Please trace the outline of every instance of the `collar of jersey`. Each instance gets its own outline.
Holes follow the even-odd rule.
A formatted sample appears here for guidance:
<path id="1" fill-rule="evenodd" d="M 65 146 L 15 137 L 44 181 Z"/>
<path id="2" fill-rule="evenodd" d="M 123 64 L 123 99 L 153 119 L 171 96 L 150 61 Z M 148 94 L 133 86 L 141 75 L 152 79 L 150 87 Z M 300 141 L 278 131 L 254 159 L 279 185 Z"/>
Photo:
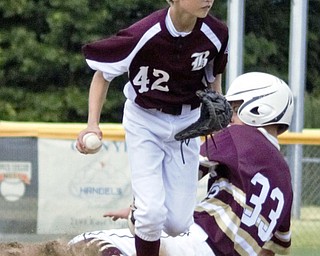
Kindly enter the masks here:
<path id="1" fill-rule="evenodd" d="M 178 36 L 184 37 L 190 34 L 191 32 L 192 31 L 188 32 L 181 32 L 177 31 L 173 24 L 172 20 L 169 13 L 170 9 L 171 8 L 169 8 L 166 16 L 165 23 L 168 30 L 170 34 L 174 37 L 180 37 Z"/>
<path id="2" fill-rule="evenodd" d="M 258 129 L 272 144 L 279 150 L 280 150 L 280 146 L 278 142 L 278 139 L 267 132 L 264 128 L 260 127 Z"/>

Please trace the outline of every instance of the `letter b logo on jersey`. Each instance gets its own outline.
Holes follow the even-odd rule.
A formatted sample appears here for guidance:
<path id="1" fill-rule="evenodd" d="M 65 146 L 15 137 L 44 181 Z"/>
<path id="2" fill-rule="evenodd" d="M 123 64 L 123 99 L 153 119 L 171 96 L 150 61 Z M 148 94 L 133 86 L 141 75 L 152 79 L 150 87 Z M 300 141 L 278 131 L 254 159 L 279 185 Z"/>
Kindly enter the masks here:
<path id="1" fill-rule="evenodd" d="M 201 69 L 206 66 L 206 65 L 208 62 L 209 51 L 205 51 L 205 52 L 198 53 L 194 53 L 191 57 L 196 59 L 192 62 L 192 71 L 200 70 Z"/>

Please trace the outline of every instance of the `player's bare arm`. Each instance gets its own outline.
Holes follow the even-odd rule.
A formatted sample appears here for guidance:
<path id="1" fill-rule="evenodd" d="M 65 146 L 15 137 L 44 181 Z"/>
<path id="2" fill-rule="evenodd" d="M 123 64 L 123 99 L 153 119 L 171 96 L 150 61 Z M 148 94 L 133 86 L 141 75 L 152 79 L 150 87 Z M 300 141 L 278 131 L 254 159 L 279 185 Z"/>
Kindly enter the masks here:
<path id="1" fill-rule="evenodd" d="M 98 71 L 97 70 L 93 77 L 90 87 L 89 96 L 89 105 L 88 122 L 88 126 L 91 127 L 99 126 L 101 111 L 107 95 L 107 93 L 109 86 L 109 82 L 104 79 L 102 72 Z"/>
<path id="2" fill-rule="evenodd" d="M 76 146 L 79 152 L 83 153 L 87 153 L 83 141 L 83 137 L 86 133 L 91 132 L 96 133 L 101 140 L 102 136 L 102 133 L 99 127 L 100 117 L 102 108 L 106 98 L 109 86 L 109 82 L 104 79 L 102 72 L 96 71 L 94 75 L 90 86 L 89 95 L 89 106 L 87 127 L 79 133 Z"/>
<path id="3" fill-rule="evenodd" d="M 217 92 L 222 93 L 221 82 L 222 84 L 222 76 L 223 75 L 220 74 L 216 75 L 214 82 L 210 83 L 210 85 L 211 89 Z"/>
<path id="4" fill-rule="evenodd" d="M 130 211 L 131 208 L 129 207 L 125 208 L 122 208 L 124 209 L 116 210 L 107 212 L 102 216 L 105 217 L 109 217 L 114 221 L 118 220 L 119 219 L 127 219 L 129 215 Z"/>

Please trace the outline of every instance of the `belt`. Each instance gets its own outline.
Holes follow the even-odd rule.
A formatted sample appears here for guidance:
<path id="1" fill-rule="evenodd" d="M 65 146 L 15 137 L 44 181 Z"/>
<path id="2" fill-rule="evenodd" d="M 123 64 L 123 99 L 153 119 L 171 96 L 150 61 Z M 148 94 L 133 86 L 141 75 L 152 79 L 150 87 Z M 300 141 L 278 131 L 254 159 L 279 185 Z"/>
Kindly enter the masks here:
<path id="1" fill-rule="evenodd" d="M 179 105 L 181 106 L 167 106 L 160 108 L 155 108 L 159 111 L 167 114 L 176 115 L 181 115 L 182 111 L 183 105 Z M 199 107 L 200 105 L 200 103 L 196 102 L 198 103 L 188 104 L 187 105 L 191 106 L 191 110 L 193 110 Z"/>

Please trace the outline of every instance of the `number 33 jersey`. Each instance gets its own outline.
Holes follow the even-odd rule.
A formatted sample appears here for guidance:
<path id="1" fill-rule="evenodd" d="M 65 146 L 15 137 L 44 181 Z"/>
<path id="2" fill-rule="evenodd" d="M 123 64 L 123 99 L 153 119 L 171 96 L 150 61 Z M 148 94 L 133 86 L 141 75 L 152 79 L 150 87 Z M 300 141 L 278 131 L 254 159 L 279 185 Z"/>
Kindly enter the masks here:
<path id="1" fill-rule="evenodd" d="M 201 155 L 207 156 L 209 160 L 219 162 L 218 168 L 210 176 L 208 184 L 208 193 L 206 199 L 201 202 L 195 211 L 195 222 L 205 230 L 209 237 L 208 242 L 217 255 L 258 255 L 261 248 L 269 249 L 278 254 L 288 254 L 291 242 L 290 229 L 290 220 L 293 195 L 289 168 L 279 149 L 278 141 L 261 128 L 256 128 L 244 125 L 233 125 L 219 132 L 201 148 Z"/>
<path id="2" fill-rule="evenodd" d="M 216 75 L 224 71 L 227 61 L 228 30 L 225 24 L 210 15 L 203 19 L 198 19 L 193 30 L 189 33 L 176 32 L 166 8 L 153 13 L 127 28 L 120 31 L 112 37 L 88 44 L 82 48 L 88 65 L 93 69 L 102 71 L 105 79 L 109 81 L 127 72 L 129 80 L 124 90 L 126 97 L 145 108 L 159 108 L 167 106 L 180 106 L 184 104 L 194 104 L 200 102 L 195 92 L 206 87 L 207 83 L 213 82 Z"/>

